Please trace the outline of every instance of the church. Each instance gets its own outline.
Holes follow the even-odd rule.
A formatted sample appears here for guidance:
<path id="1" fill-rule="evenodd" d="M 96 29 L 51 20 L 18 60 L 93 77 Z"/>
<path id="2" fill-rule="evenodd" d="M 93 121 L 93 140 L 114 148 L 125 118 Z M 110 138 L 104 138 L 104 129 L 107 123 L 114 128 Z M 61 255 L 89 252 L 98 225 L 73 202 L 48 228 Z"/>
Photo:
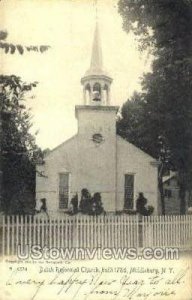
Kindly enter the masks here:
<path id="1" fill-rule="evenodd" d="M 80 201 L 82 189 L 88 189 L 91 194 L 98 192 L 101 196 L 104 209 L 107 213 L 121 212 L 125 209 L 130 211 L 134 211 L 138 195 L 141 191 L 148 200 L 147 204 L 154 207 L 154 214 L 159 214 L 158 199 L 158 178 L 157 161 L 153 158 L 116 134 L 116 117 L 119 107 L 110 105 L 110 91 L 112 79 L 103 67 L 101 45 L 98 24 L 96 23 L 92 49 L 91 61 L 89 69 L 81 79 L 81 83 L 83 88 L 83 98 L 84 104 L 75 106 L 75 117 L 77 118 L 78 126 L 77 134 L 72 137 L 51 151 L 44 157 L 44 161 L 36 165 L 36 198 L 37 204 L 42 198 L 46 198 L 48 212 L 62 213 L 68 211 L 72 197 L 77 194 Z"/>

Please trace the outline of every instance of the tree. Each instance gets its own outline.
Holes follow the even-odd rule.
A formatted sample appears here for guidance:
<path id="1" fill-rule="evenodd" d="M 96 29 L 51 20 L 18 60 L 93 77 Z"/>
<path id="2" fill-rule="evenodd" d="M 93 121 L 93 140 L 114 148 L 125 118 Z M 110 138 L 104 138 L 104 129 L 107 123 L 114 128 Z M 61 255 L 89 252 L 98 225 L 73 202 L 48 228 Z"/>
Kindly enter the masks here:
<path id="1" fill-rule="evenodd" d="M 35 142 L 35 137 L 29 132 L 32 125 L 31 120 L 30 111 L 25 106 L 25 101 L 26 93 L 30 92 L 37 84 L 36 82 L 29 84 L 25 83 L 18 77 L 13 75 L 9 76 L 0 75 L 0 110 L 2 122 L 1 139 L 1 159 L 3 174 L 2 184 L 3 188 L 2 209 L 8 213 L 23 213 L 28 212 L 34 208 L 35 204 L 34 200 L 35 188 L 35 163 L 37 159 L 41 157 L 41 151 L 37 146 Z"/>
<path id="2" fill-rule="evenodd" d="M 3 49 L 6 54 L 8 53 L 13 54 L 17 51 L 18 53 L 22 55 L 24 52 L 25 51 L 31 52 L 30 51 L 43 53 L 43 52 L 47 51 L 50 47 L 47 45 L 33 46 L 35 45 L 25 46 L 24 46 L 20 44 L 15 45 L 15 44 L 7 42 L 8 33 L 5 31 L 0 30 L 0 48 Z"/>
<path id="3" fill-rule="evenodd" d="M 159 148 L 158 141 L 160 135 L 165 141 L 170 152 L 169 163 L 174 169 L 178 171 L 180 191 L 180 210 L 182 214 L 185 213 L 186 205 L 185 199 L 186 189 L 191 190 L 192 157 L 191 158 L 192 148 L 192 55 L 192 2 L 187 0 L 148 1 L 140 0 L 137 1 L 119 0 L 119 11 L 123 18 L 124 29 L 128 32 L 133 31 L 137 37 L 140 45 L 141 50 L 148 48 L 154 54 L 154 60 L 152 66 L 152 72 L 144 75 L 142 82 L 143 91 L 142 96 L 144 103 L 145 127 L 148 135 L 151 136 L 152 147 L 148 144 L 148 151 L 156 157 L 158 157 Z"/>
<path id="4" fill-rule="evenodd" d="M 153 131 L 148 131 L 148 126 L 146 127 L 147 120 L 145 114 L 145 103 L 141 93 L 134 92 L 133 96 L 124 103 L 121 109 L 121 113 L 117 120 L 117 133 L 125 139 L 149 154 L 155 157 L 156 145 L 150 142 L 153 140 L 152 133 Z"/>
<path id="5" fill-rule="evenodd" d="M 4 135 L 5 135 L 6 128 L 4 127 L 8 126 L 8 122 L 11 121 L 10 115 L 12 117 L 15 113 L 8 111 L 7 110 L 8 106 L 10 111 L 11 106 L 7 105 L 6 110 L 2 109 L 5 104 L 2 99 L 4 99 L 3 93 L 6 93 L 6 89 L 5 91 L 3 87 L 2 89 L 1 96 L 1 100 L 2 102 L 0 108 L 0 209 L 2 209 L 3 197 L 3 178 L 10 175 L 3 174 L 3 169 L 2 171 L 3 165 L 3 152 L 2 154 L 3 148 L 2 143 L 1 143 Z M 19 44 L 15 44 L 8 42 L 7 41 L 8 34 L 7 31 L 0 30 L 0 48 L 3 49 L 6 54 L 11 53 L 9 54 L 13 54 L 17 52 L 22 55 L 25 51 L 30 52 L 30 51 L 43 53 L 51 47 L 46 45 L 34 46 L 35 45 L 26 46 Z M 14 76 L 1 76 L 1 86 L 7 88 L 9 84 L 10 84 L 10 89 L 14 88 L 13 89 L 13 93 L 17 93 L 16 89 L 19 88 L 20 88 L 19 83 L 20 85 L 19 81 L 17 88 L 13 83 L 13 81 L 11 82 Z M 7 210 L 9 205 L 8 205 L 10 201 L 12 189 L 7 189 L 7 191 L 9 190 L 10 192 L 10 196 L 6 195 L 8 198 L 6 205 L 3 205 L 5 210 Z M 19 92 L 23 93 L 23 92 L 31 89 L 32 85 L 25 85 L 25 88 L 23 85 L 23 90 Z M 18 130 L 14 130 L 16 131 L 15 132 L 11 134 L 16 134 Z M 7 147 L 7 155 L 8 153 L 9 149 Z M 6 173 L 6 168 L 4 168 L 4 172 Z M 28 165 L 29 169 L 30 169 L 31 165 Z M 30 185 L 34 188 L 34 184 Z M 27 158 L 26 160 L 26 167 L 27 165 Z M 19 143 L 19 140 L 15 141 Z M 17 158 L 18 156 L 20 154 L 17 154 Z M 8 161 L 8 156 L 7 158 L 7 163 Z M 18 77 L 16 78 L 20 80 Z M 5 80 L 4 84 L 3 80 Z M 9 77 L 10 81 L 8 80 Z M 28 116 L 30 119 L 29 115 Z"/>

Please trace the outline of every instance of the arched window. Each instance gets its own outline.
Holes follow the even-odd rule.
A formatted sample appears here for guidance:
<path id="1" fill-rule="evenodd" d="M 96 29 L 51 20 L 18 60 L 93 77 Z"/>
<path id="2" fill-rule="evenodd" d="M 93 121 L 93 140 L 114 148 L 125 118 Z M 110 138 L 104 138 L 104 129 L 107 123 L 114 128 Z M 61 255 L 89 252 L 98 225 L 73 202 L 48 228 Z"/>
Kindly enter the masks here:
<path id="1" fill-rule="evenodd" d="M 101 85 L 99 83 L 95 83 L 93 87 L 93 101 L 101 101 Z"/>
<path id="2" fill-rule="evenodd" d="M 90 84 L 87 84 L 85 87 L 85 103 L 88 103 L 90 100 L 91 93 L 91 89 Z"/>
<path id="3" fill-rule="evenodd" d="M 108 86 L 106 83 L 103 89 L 103 97 L 104 103 L 108 103 L 108 89 L 109 91 Z"/>

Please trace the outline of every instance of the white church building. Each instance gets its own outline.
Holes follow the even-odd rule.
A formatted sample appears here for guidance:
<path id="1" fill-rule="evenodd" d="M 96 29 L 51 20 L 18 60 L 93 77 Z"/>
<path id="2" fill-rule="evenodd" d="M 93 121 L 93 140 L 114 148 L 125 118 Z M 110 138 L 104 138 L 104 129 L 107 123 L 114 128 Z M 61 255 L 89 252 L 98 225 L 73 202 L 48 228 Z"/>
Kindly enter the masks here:
<path id="1" fill-rule="evenodd" d="M 119 107 L 110 105 L 110 89 L 112 82 L 112 78 L 103 69 L 101 45 L 99 37 L 98 25 L 96 24 L 94 36 L 91 61 L 89 69 L 81 79 L 81 83 L 83 87 L 83 97 L 84 101 L 83 105 L 76 105 L 75 109 L 75 113 L 78 123 L 78 133 L 51 151 L 45 157 L 43 163 L 37 165 L 36 190 L 36 197 L 37 203 L 41 198 L 46 198 L 48 212 L 52 211 L 57 213 L 64 212 L 69 209 L 71 199 L 77 192 L 79 201 L 81 197 L 81 190 L 84 188 L 88 189 L 91 194 L 98 192 L 101 194 L 103 206 L 106 212 L 112 212 L 123 211 L 125 207 L 130 210 L 134 210 L 139 192 L 143 192 L 148 201 L 148 205 L 154 206 L 154 214 L 158 214 L 158 193 L 157 164 L 156 160 L 132 144 L 121 138 L 116 132 L 116 117 Z"/>

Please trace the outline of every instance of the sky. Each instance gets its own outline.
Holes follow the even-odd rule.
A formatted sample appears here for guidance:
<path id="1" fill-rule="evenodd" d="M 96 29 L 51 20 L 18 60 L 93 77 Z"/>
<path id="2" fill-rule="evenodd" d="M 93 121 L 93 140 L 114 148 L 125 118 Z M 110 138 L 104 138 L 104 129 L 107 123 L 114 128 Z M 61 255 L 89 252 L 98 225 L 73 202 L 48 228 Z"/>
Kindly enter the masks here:
<path id="1" fill-rule="evenodd" d="M 96 18 L 95 1 L 90 0 L 3 0 L 0 3 L 0 29 L 8 31 L 8 42 L 27 45 L 50 45 L 50 49 L 43 54 L 30 52 L 23 55 L 16 54 L 12 55 L 0 52 L 0 66 L 1 74 L 14 74 L 20 76 L 24 82 L 38 81 L 38 85 L 33 91 L 33 97 L 27 97 L 27 106 L 31 108 L 32 119 L 33 123 L 32 132 L 39 131 L 36 140 L 38 145 L 43 149 L 48 148 L 52 149 L 69 138 L 77 132 L 77 124 L 74 113 L 76 105 L 83 104 L 83 93 L 80 81 L 90 64 L 92 44 Z M 113 79 L 111 90 L 111 105 L 121 105 L 132 95 L 135 90 L 140 91 L 140 79 L 143 73 L 150 70 L 150 59 L 147 53 L 139 53 L 138 45 L 133 34 L 127 34 L 122 27 L 122 18 L 118 13 L 117 0 L 98 0 L 97 8 L 103 56 L 103 65 Z"/>

